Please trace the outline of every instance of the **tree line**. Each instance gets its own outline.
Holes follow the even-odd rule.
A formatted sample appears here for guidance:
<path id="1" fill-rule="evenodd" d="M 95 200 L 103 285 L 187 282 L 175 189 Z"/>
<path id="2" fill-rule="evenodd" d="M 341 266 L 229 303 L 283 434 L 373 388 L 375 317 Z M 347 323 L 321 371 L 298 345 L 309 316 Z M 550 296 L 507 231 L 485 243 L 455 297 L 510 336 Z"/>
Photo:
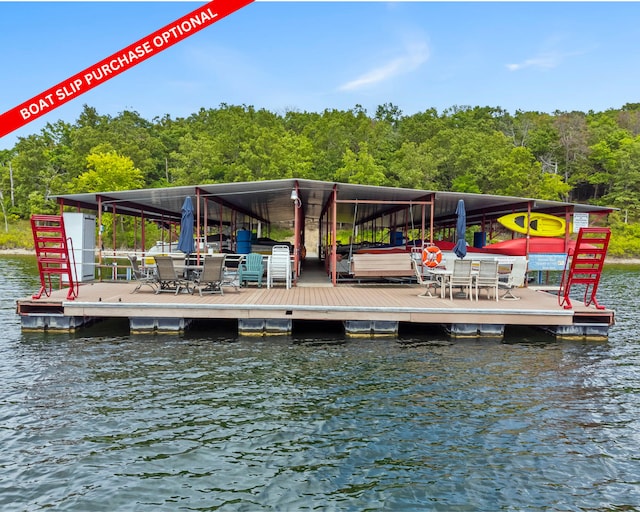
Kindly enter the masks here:
<path id="1" fill-rule="evenodd" d="M 57 206 L 48 198 L 52 194 L 60 194 L 290 178 L 301 178 L 374 185 L 520 196 L 612 206 L 621 210 L 615 219 L 626 224 L 637 224 L 640 218 L 640 102 L 601 112 L 508 112 L 498 107 L 453 106 L 439 113 L 435 108 L 407 116 L 390 102 L 369 113 L 358 104 L 353 109 L 316 112 L 289 111 L 278 113 L 243 105 L 220 105 L 182 118 L 160 117 L 149 120 L 128 109 L 114 116 L 100 114 L 87 104 L 74 124 L 60 121 L 49 123 L 39 132 L 19 139 L 12 149 L 0 151 L 0 200 L 5 219 L 26 219 L 33 213 L 57 212 Z"/>

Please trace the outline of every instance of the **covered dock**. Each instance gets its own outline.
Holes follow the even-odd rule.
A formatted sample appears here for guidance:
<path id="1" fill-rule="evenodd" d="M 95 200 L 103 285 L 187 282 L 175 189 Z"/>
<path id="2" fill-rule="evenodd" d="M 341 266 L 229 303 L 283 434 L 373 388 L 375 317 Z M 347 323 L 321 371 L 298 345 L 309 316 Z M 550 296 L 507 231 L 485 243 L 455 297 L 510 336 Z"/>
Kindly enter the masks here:
<path id="1" fill-rule="evenodd" d="M 237 319 L 239 332 L 252 334 L 291 333 L 296 322 L 308 320 L 342 322 L 348 335 L 395 335 L 402 323 L 443 326 L 454 336 L 502 336 L 507 325 L 528 325 L 542 328 L 562 337 L 605 337 L 614 320 L 614 311 L 597 309 L 575 302 L 573 309 L 562 308 L 555 293 L 522 287 L 518 289 L 519 301 L 460 300 L 421 297 L 421 289 L 409 275 L 375 275 L 375 271 L 360 279 L 352 270 L 354 247 L 389 248 L 410 253 L 410 238 L 420 241 L 413 248 L 450 240 L 455 232 L 457 202 L 463 200 L 466 207 L 466 225 L 490 239 L 498 217 L 518 212 L 551 214 L 567 220 L 563 251 L 567 252 L 572 235 L 568 227 L 576 214 L 591 215 L 592 220 L 605 216 L 611 209 L 586 205 L 523 198 L 356 185 L 295 179 L 56 196 L 61 211 L 94 212 L 98 226 L 103 226 L 102 214 L 125 215 L 138 219 L 136 241 L 131 251 L 145 256 L 147 222 L 155 222 L 167 227 L 170 243 L 180 226 L 181 208 L 186 197 L 194 199 L 194 232 L 206 242 L 196 246 L 196 258 L 211 250 L 210 241 L 221 252 L 236 253 L 238 244 L 237 233 L 241 230 L 267 234 L 272 223 L 289 223 L 293 229 L 292 254 L 295 284 L 291 289 L 246 287 L 217 296 L 161 295 L 142 292 L 131 294 L 135 282 L 91 280 L 80 284 L 78 297 L 70 301 L 62 289 L 45 298 L 18 300 L 18 309 L 24 329 L 54 329 L 73 330 L 102 318 L 129 318 L 131 332 L 181 332 L 199 320 Z M 98 260 L 118 251 L 114 237 L 111 250 L 98 229 Z M 338 241 L 338 229 L 351 229 L 352 235 L 347 247 Z M 347 280 L 340 266 L 345 249 L 348 253 Z M 523 258 L 527 259 L 529 236 L 525 235 Z M 366 241 L 358 238 L 364 231 L 374 238 Z M 384 233 L 384 245 L 374 234 Z M 307 247 L 311 239 L 316 247 Z"/>

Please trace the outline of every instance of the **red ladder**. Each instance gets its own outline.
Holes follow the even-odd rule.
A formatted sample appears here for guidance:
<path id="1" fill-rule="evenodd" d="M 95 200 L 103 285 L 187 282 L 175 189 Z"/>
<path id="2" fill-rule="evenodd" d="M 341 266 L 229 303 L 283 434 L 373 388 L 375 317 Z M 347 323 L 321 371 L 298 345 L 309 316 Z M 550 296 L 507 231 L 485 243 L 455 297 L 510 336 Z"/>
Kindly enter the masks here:
<path id="1" fill-rule="evenodd" d="M 559 304 L 566 309 L 571 309 L 572 305 L 569 297 L 573 284 L 585 285 L 584 302 L 586 306 L 594 304 L 597 309 L 605 309 L 604 306 L 599 305 L 595 297 L 603 268 L 608 247 L 611 233 L 609 228 L 580 228 L 574 251 L 568 255 L 562 277 L 561 286 L 558 292 Z"/>
<path id="2" fill-rule="evenodd" d="M 63 276 L 66 276 L 69 287 L 66 300 L 72 300 L 78 296 L 78 283 L 73 274 L 75 270 L 75 261 L 71 261 L 70 254 L 74 255 L 71 240 L 66 237 L 63 216 L 59 215 L 32 215 L 31 224 L 41 285 L 39 292 L 33 295 L 32 299 L 39 299 L 44 293 L 47 297 L 51 295 L 52 287 L 52 275 L 58 276 L 59 285 L 61 289 Z"/>

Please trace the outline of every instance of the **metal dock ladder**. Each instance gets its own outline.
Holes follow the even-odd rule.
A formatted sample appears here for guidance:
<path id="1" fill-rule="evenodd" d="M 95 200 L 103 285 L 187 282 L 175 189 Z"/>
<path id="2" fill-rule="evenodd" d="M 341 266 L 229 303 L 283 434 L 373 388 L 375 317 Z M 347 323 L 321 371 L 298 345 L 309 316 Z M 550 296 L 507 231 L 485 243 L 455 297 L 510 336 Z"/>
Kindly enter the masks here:
<path id="1" fill-rule="evenodd" d="M 78 296 L 78 282 L 74 277 L 75 267 L 75 261 L 71 261 L 70 254 L 73 258 L 73 249 L 71 239 L 66 237 L 63 215 L 31 215 L 31 224 L 41 285 L 39 292 L 33 295 L 32 299 L 39 299 L 44 293 L 47 297 L 51 295 L 52 287 L 52 276 L 58 276 L 60 289 L 65 275 L 69 286 L 66 300 L 72 300 Z"/>
<path id="2" fill-rule="evenodd" d="M 585 285 L 584 302 L 586 306 L 594 304 L 597 309 L 606 309 L 597 303 L 596 294 L 605 260 L 611 233 L 609 228 L 580 228 L 573 253 L 568 255 L 562 277 L 561 286 L 558 292 L 559 304 L 566 309 L 571 309 L 570 293 L 572 286 L 577 284 Z"/>

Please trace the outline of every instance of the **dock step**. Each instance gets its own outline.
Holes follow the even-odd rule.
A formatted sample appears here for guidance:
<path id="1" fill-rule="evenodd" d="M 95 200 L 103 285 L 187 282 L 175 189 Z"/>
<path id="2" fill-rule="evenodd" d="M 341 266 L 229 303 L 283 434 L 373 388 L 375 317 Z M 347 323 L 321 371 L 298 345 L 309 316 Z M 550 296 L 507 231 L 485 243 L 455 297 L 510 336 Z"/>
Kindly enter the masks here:
<path id="1" fill-rule="evenodd" d="M 586 306 L 595 305 L 596 309 L 606 309 L 597 303 L 596 294 L 604 265 L 611 233 L 609 228 L 580 228 L 574 251 L 569 254 L 562 277 L 561 286 L 558 292 L 559 304 L 566 309 L 572 309 L 570 297 L 571 290 L 574 285 L 585 285 L 584 302 Z"/>
<path id="2" fill-rule="evenodd" d="M 73 251 L 70 252 L 71 240 L 67 238 L 62 215 L 32 215 L 31 220 L 32 231 L 41 286 L 39 291 L 31 297 L 38 300 L 44 295 L 50 297 L 53 285 L 52 276 L 57 276 L 59 283 L 59 288 L 62 288 L 63 278 L 66 277 L 68 287 L 67 300 L 72 300 L 78 296 L 78 283 L 74 276 L 75 262 L 71 261 L 70 254 L 73 255 Z"/>

